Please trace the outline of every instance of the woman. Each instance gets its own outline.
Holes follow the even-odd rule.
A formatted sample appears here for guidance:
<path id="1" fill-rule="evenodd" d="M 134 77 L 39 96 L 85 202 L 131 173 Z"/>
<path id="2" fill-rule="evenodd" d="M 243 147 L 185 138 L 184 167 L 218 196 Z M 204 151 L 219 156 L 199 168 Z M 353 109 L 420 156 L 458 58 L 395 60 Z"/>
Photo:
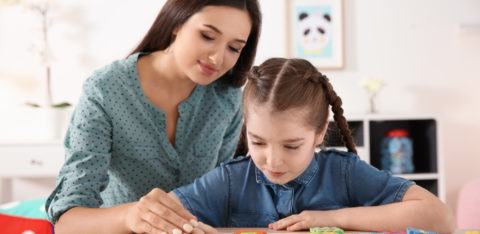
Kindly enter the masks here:
<path id="1" fill-rule="evenodd" d="M 57 186 L 47 201 L 46 208 L 50 219 L 55 225 L 56 233 L 121 233 L 125 232 L 168 233 L 193 232 L 198 224 L 195 217 L 167 196 L 166 192 L 191 182 L 233 155 L 240 134 L 242 117 L 240 88 L 245 82 L 245 74 L 253 63 L 260 30 L 261 17 L 257 0 L 169 0 L 165 4 L 146 36 L 128 58 L 117 61 L 97 71 L 84 83 L 82 95 L 74 113 L 65 139 L 66 159 L 57 180 Z M 212 231 L 200 224 L 200 231 Z"/>

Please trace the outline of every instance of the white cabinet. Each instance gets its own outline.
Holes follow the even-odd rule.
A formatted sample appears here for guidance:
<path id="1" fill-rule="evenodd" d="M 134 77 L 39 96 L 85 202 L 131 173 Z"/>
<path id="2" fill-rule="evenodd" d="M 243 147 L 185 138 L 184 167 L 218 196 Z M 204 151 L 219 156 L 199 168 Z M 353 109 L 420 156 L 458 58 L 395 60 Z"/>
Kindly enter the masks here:
<path id="1" fill-rule="evenodd" d="M 439 123 L 438 118 L 430 115 L 357 115 L 353 116 L 346 116 L 354 138 L 360 158 L 381 170 L 381 143 L 387 131 L 394 129 L 403 129 L 409 132 L 409 136 L 413 143 L 413 162 L 415 169 L 413 173 L 407 174 L 395 174 L 398 176 L 415 181 L 418 185 L 423 187 L 439 197 L 443 201 L 445 201 L 444 175 L 443 166 L 443 158 L 441 153 L 439 139 Z M 326 147 L 330 147 L 339 148 L 345 150 L 342 146 L 341 139 L 336 129 L 335 124 L 331 121 L 326 139 Z"/>
<path id="2" fill-rule="evenodd" d="M 64 161 L 64 150 L 60 141 L 46 141 L 42 142 L 9 142 L 11 143 L 0 142 L 0 193 L 0 202 L 9 202 L 12 198 L 12 183 L 13 179 L 22 178 L 56 178 L 61 167 Z"/>

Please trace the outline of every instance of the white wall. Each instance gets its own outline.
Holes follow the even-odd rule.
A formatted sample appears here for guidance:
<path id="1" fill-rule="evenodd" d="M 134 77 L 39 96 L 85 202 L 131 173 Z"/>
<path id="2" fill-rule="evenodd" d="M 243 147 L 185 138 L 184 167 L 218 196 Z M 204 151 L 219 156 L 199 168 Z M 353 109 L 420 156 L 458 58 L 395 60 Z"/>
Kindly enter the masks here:
<path id="1" fill-rule="evenodd" d="M 359 84 L 361 78 L 366 75 L 374 75 L 383 78 L 388 85 L 379 93 L 378 102 L 380 112 L 432 113 L 440 118 L 441 136 L 441 147 L 445 160 L 447 203 L 454 210 L 459 188 L 471 178 L 480 176 L 480 148 L 476 144 L 480 136 L 480 91 L 480 28 L 480 0 L 425 0 L 421 1 L 409 0 L 366 0 L 360 1 L 344 0 L 345 27 L 345 67 L 340 71 L 324 71 L 331 79 L 335 88 L 344 101 L 347 117 L 349 113 L 365 112 L 367 108 L 366 94 Z M 66 100 L 75 103 L 80 93 L 81 84 L 95 69 L 126 56 L 148 29 L 161 6 L 160 1 L 146 0 L 140 2 L 135 1 L 91 0 L 81 1 L 63 0 L 57 7 L 51 30 L 52 47 L 56 59 L 53 64 L 53 80 L 54 98 L 57 102 Z M 26 101 L 40 100 L 42 96 L 42 72 L 35 57 L 27 51 L 30 41 L 38 36 L 31 31 L 38 28 L 34 16 L 21 14 L 26 10 L 15 8 L 0 9 L 0 109 L 3 116 L 12 115 L 10 109 Z M 282 0 L 261 0 L 264 17 L 263 29 L 256 64 L 270 57 L 286 55 L 285 20 L 285 6 Z M 462 25 L 478 25 L 471 30 L 462 29 Z"/>

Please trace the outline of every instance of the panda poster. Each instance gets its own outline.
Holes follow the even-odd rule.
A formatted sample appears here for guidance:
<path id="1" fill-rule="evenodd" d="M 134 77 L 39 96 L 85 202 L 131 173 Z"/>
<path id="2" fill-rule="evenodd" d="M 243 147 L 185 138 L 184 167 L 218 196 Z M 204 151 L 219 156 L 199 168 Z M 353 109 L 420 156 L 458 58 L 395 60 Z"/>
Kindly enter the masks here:
<path id="1" fill-rule="evenodd" d="M 287 49 L 289 57 L 298 57 L 308 59 L 320 69 L 343 69 L 343 8 L 342 0 L 285 0 L 286 2 L 288 29 L 287 27 Z"/>

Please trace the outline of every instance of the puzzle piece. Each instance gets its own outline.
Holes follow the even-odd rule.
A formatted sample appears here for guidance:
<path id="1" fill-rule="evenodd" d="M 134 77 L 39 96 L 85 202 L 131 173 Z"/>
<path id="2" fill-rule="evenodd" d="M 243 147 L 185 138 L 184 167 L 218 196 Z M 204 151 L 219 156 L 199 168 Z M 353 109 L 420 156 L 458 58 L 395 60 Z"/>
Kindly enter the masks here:
<path id="1" fill-rule="evenodd" d="M 233 234 L 268 234 L 264 231 L 252 230 L 239 230 L 241 231 L 237 231 Z"/>
<path id="2" fill-rule="evenodd" d="M 413 228 L 408 227 L 410 228 L 407 228 L 407 234 L 437 234 L 439 233 L 435 232 L 419 229 Z"/>
<path id="3" fill-rule="evenodd" d="M 342 234 L 345 232 L 341 229 L 336 227 L 313 227 L 311 228 L 310 229 L 310 234 Z"/>

